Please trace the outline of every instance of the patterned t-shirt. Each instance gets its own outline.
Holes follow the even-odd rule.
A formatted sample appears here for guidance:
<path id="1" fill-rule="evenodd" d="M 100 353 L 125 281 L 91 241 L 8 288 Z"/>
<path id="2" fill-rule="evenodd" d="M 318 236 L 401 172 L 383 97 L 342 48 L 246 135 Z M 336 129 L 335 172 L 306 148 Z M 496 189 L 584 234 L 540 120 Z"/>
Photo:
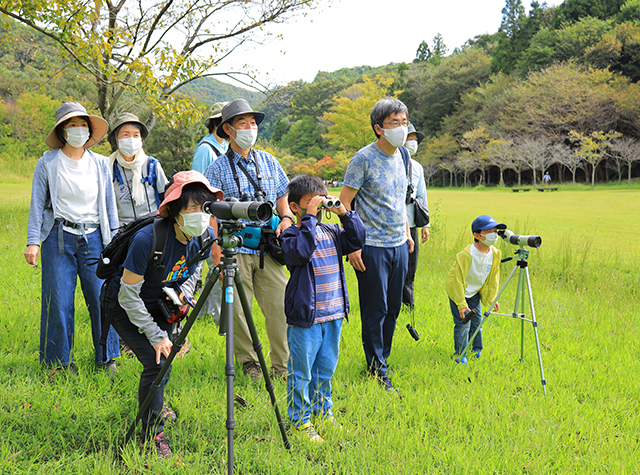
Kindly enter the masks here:
<path id="1" fill-rule="evenodd" d="M 407 185 L 406 173 L 400 152 L 390 155 L 381 150 L 376 144 L 372 143 L 358 151 L 351 160 L 345 173 L 344 185 L 358 190 L 355 199 L 355 208 L 365 225 L 366 233 L 366 245 L 377 247 L 397 247 L 407 241 L 406 223 L 407 219 L 405 201 Z"/>
<path id="2" fill-rule="evenodd" d="M 316 249 L 313 254 L 311 260 L 315 277 L 316 295 L 316 315 L 314 323 L 321 323 L 336 320 L 345 317 L 345 304 L 337 252 L 332 235 L 320 226 L 316 227 Z"/>

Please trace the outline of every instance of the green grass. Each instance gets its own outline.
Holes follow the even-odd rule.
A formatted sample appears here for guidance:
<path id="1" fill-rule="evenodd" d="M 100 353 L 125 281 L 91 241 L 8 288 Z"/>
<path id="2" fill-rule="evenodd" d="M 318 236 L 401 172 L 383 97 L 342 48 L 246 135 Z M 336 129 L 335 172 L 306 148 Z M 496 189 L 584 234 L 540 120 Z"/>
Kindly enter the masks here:
<path id="1" fill-rule="evenodd" d="M 390 361 L 400 396 L 390 396 L 363 375 L 364 359 L 361 343 L 357 287 L 352 271 L 348 272 L 352 309 L 350 321 L 344 325 L 340 359 L 333 388 L 336 414 L 345 427 L 342 433 L 325 433 L 327 444 L 322 447 L 307 446 L 289 432 L 292 450 L 284 450 L 267 392 L 239 375 L 235 390 L 255 406 L 235 409 L 235 473 L 259 474 L 536 473 L 637 473 L 640 448 L 639 317 L 638 249 L 640 188 L 517 193 L 506 190 L 429 190 L 433 224 L 432 239 L 422 247 L 417 279 L 416 326 L 422 338 L 416 343 L 403 327 L 411 320 L 407 313 L 400 316 Z M 53 376 L 38 364 L 40 273 L 24 263 L 29 186 L 15 184 L 0 191 L 0 257 L 6 269 L 0 276 L 3 288 L 0 317 L 0 473 L 81 473 L 112 474 L 224 473 L 226 460 L 224 340 L 211 320 L 198 320 L 189 336 L 193 350 L 175 365 L 165 396 L 180 416 L 177 423 L 166 426 L 176 456 L 167 462 L 141 456 L 137 440 L 122 448 L 123 437 L 136 413 L 136 391 L 141 365 L 135 360 L 120 358 L 116 380 L 94 370 L 88 314 L 80 293 L 77 297 L 75 358 L 80 372 L 77 377 Z M 521 323 L 508 317 L 492 316 L 485 325 L 483 357 L 464 367 L 451 362 L 453 324 L 444 290 L 444 279 L 455 254 L 470 240 L 469 226 L 473 218 L 487 212 L 519 234 L 541 234 L 544 246 L 531 252 L 529 262 L 548 396 L 543 395 L 532 327 L 525 326 L 525 361 L 519 361 Z M 501 302 L 506 314 L 513 309 L 515 280 L 506 290 Z M 274 382 L 280 410 L 286 421 L 285 383 Z M 265 353 L 269 352 L 259 308 L 253 307 Z M 501 267 L 503 280 L 514 265 L 508 262 Z M 500 241 L 503 252 L 510 255 L 516 249 Z"/>

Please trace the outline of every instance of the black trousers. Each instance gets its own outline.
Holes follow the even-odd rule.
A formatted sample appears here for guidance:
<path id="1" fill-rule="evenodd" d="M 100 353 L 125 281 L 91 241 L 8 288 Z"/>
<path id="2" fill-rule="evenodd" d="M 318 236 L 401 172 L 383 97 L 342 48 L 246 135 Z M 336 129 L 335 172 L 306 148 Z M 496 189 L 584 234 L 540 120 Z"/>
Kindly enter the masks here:
<path id="1" fill-rule="evenodd" d="M 126 312 L 118 303 L 116 295 L 109 289 L 105 289 L 104 302 L 105 312 L 110 314 L 113 327 L 134 353 L 143 366 L 143 370 L 140 379 L 138 391 L 138 402 L 140 407 L 147 396 L 166 359 L 163 354 L 160 358 L 160 364 L 156 364 L 156 354 L 155 350 L 147 338 L 145 334 L 139 332 L 137 327 L 131 322 Z M 152 438 L 163 431 L 164 421 L 161 415 L 164 399 L 164 389 L 169 380 L 171 371 L 170 367 L 163 379 L 149 406 L 142 415 L 142 439 Z M 173 336 L 173 324 L 167 322 L 159 311 L 152 313 L 155 321 L 168 335 L 171 340 Z"/>
<path id="2" fill-rule="evenodd" d="M 402 303 L 413 309 L 414 305 L 414 281 L 417 268 L 419 253 L 419 241 L 418 239 L 419 235 L 417 227 L 413 227 L 409 230 L 414 243 L 414 251 L 409 254 L 408 268 L 402 295 Z"/>

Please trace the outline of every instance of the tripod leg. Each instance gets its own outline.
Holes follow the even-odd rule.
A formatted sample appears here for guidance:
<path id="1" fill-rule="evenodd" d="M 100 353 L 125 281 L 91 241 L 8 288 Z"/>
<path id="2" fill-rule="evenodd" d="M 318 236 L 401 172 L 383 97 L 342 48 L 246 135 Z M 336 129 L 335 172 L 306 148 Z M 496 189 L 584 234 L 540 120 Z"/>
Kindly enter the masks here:
<path id="1" fill-rule="evenodd" d="M 526 278 L 529 297 L 529 302 L 531 314 L 531 318 L 535 336 L 536 344 L 542 384 L 544 393 L 546 397 L 546 380 L 545 380 L 540 347 L 538 332 L 538 323 L 536 319 L 531 286 L 530 276 L 529 275 L 528 268 L 526 268 Z"/>
<path id="2" fill-rule="evenodd" d="M 180 351 L 188 333 L 198 317 L 213 286 L 216 279 L 212 279 L 205 286 L 197 303 L 190 313 L 182 330 L 173 344 L 171 351 L 152 385 L 149 393 L 143 402 L 125 438 L 125 446 L 132 436 L 137 424 L 141 418 L 143 413 L 148 407 L 153 397 L 157 392 L 163 379 L 176 355 Z M 213 272 L 219 274 L 219 268 Z"/>
<path id="3" fill-rule="evenodd" d="M 290 450 L 290 444 L 287 437 L 283 421 L 277 404 L 273 385 L 267 369 L 267 365 L 262 350 L 262 345 L 259 339 L 251 311 L 251 305 L 246 296 L 240 274 L 238 273 L 234 278 L 238 295 L 239 296 L 253 343 L 254 350 L 255 350 L 259 360 L 265 382 L 265 386 L 270 396 L 271 402 L 275 412 L 277 421 L 281 434 L 285 448 Z"/>
<path id="4" fill-rule="evenodd" d="M 469 346 L 473 341 L 485 322 L 492 313 L 492 309 L 494 308 L 495 304 L 499 299 L 513 275 L 517 267 L 516 265 L 511 272 L 488 309 L 484 313 L 484 317 L 474 333 L 469 337 L 467 343 L 460 353 L 458 358 L 456 358 L 456 362 L 460 362 L 461 357 L 466 355 Z"/>
<path id="5" fill-rule="evenodd" d="M 233 475 L 234 460 L 233 439 L 233 431 L 235 427 L 234 410 L 234 378 L 235 374 L 234 357 L 234 334 L 233 313 L 234 291 L 233 284 L 237 269 L 236 264 L 226 265 L 223 281 L 223 298 L 221 314 L 221 327 L 223 318 L 226 322 L 225 328 L 226 338 L 226 358 L 225 373 L 227 380 L 227 418 L 226 423 L 228 451 L 228 474 Z M 231 259 L 228 263 L 226 258 L 224 258 L 225 264 L 231 264 Z"/>
<path id="6" fill-rule="evenodd" d="M 514 312 L 518 315 L 524 318 L 524 271 L 528 269 L 526 267 L 522 268 L 521 266 L 519 274 L 516 292 L 516 297 L 514 307 Z M 521 319 L 521 354 L 520 361 L 524 361 L 524 319 Z"/>

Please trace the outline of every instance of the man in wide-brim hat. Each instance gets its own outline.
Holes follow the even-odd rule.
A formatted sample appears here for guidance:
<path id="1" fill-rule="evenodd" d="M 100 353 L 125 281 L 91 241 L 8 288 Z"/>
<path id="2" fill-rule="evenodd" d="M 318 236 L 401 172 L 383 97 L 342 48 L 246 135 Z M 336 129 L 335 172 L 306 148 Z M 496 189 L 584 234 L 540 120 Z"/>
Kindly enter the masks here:
<path id="1" fill-rule="evenodd" d="M 217 136 L 230 139 L 230 147 L 226 155 L 213 162 L 206 171 L 205 175 L 214 187 L 222 189 L 226 196 L 244 200 L 264 199 L 274 204 L 281 220 L 276 230 L 277 234 L 293 224 L 293 218 L 289 215 L 287 199 L 288 178 L 277 160 L 267 152 L 253 148 L 258 134 L 258 126 L 265 117 L 265 113 L 254 111 L 245 99 L 235 99 L 222 108 L 221 121 L 217 128 Z M 273 373 L 277 376 L 286 376 L 289 353 L 286 336 L 286 320 L 284 312 L 284 293 L 287 281 L 283 267 L 270 256 L 264 256 L 264 267 L 260 267 L 260 256 L 257 250 L 241 247 L 238 251 L 237 260 L 248 301 L 252 301 L 254 295 L 265 317 L 265 325 L 270 344 L 270 356 Z M 234 348 L 237 362 L 243 366 L 243 371 L 255 381 L 261 377 L 261 370 L 240 302 L 237 298 L 234 303 Z"/>

